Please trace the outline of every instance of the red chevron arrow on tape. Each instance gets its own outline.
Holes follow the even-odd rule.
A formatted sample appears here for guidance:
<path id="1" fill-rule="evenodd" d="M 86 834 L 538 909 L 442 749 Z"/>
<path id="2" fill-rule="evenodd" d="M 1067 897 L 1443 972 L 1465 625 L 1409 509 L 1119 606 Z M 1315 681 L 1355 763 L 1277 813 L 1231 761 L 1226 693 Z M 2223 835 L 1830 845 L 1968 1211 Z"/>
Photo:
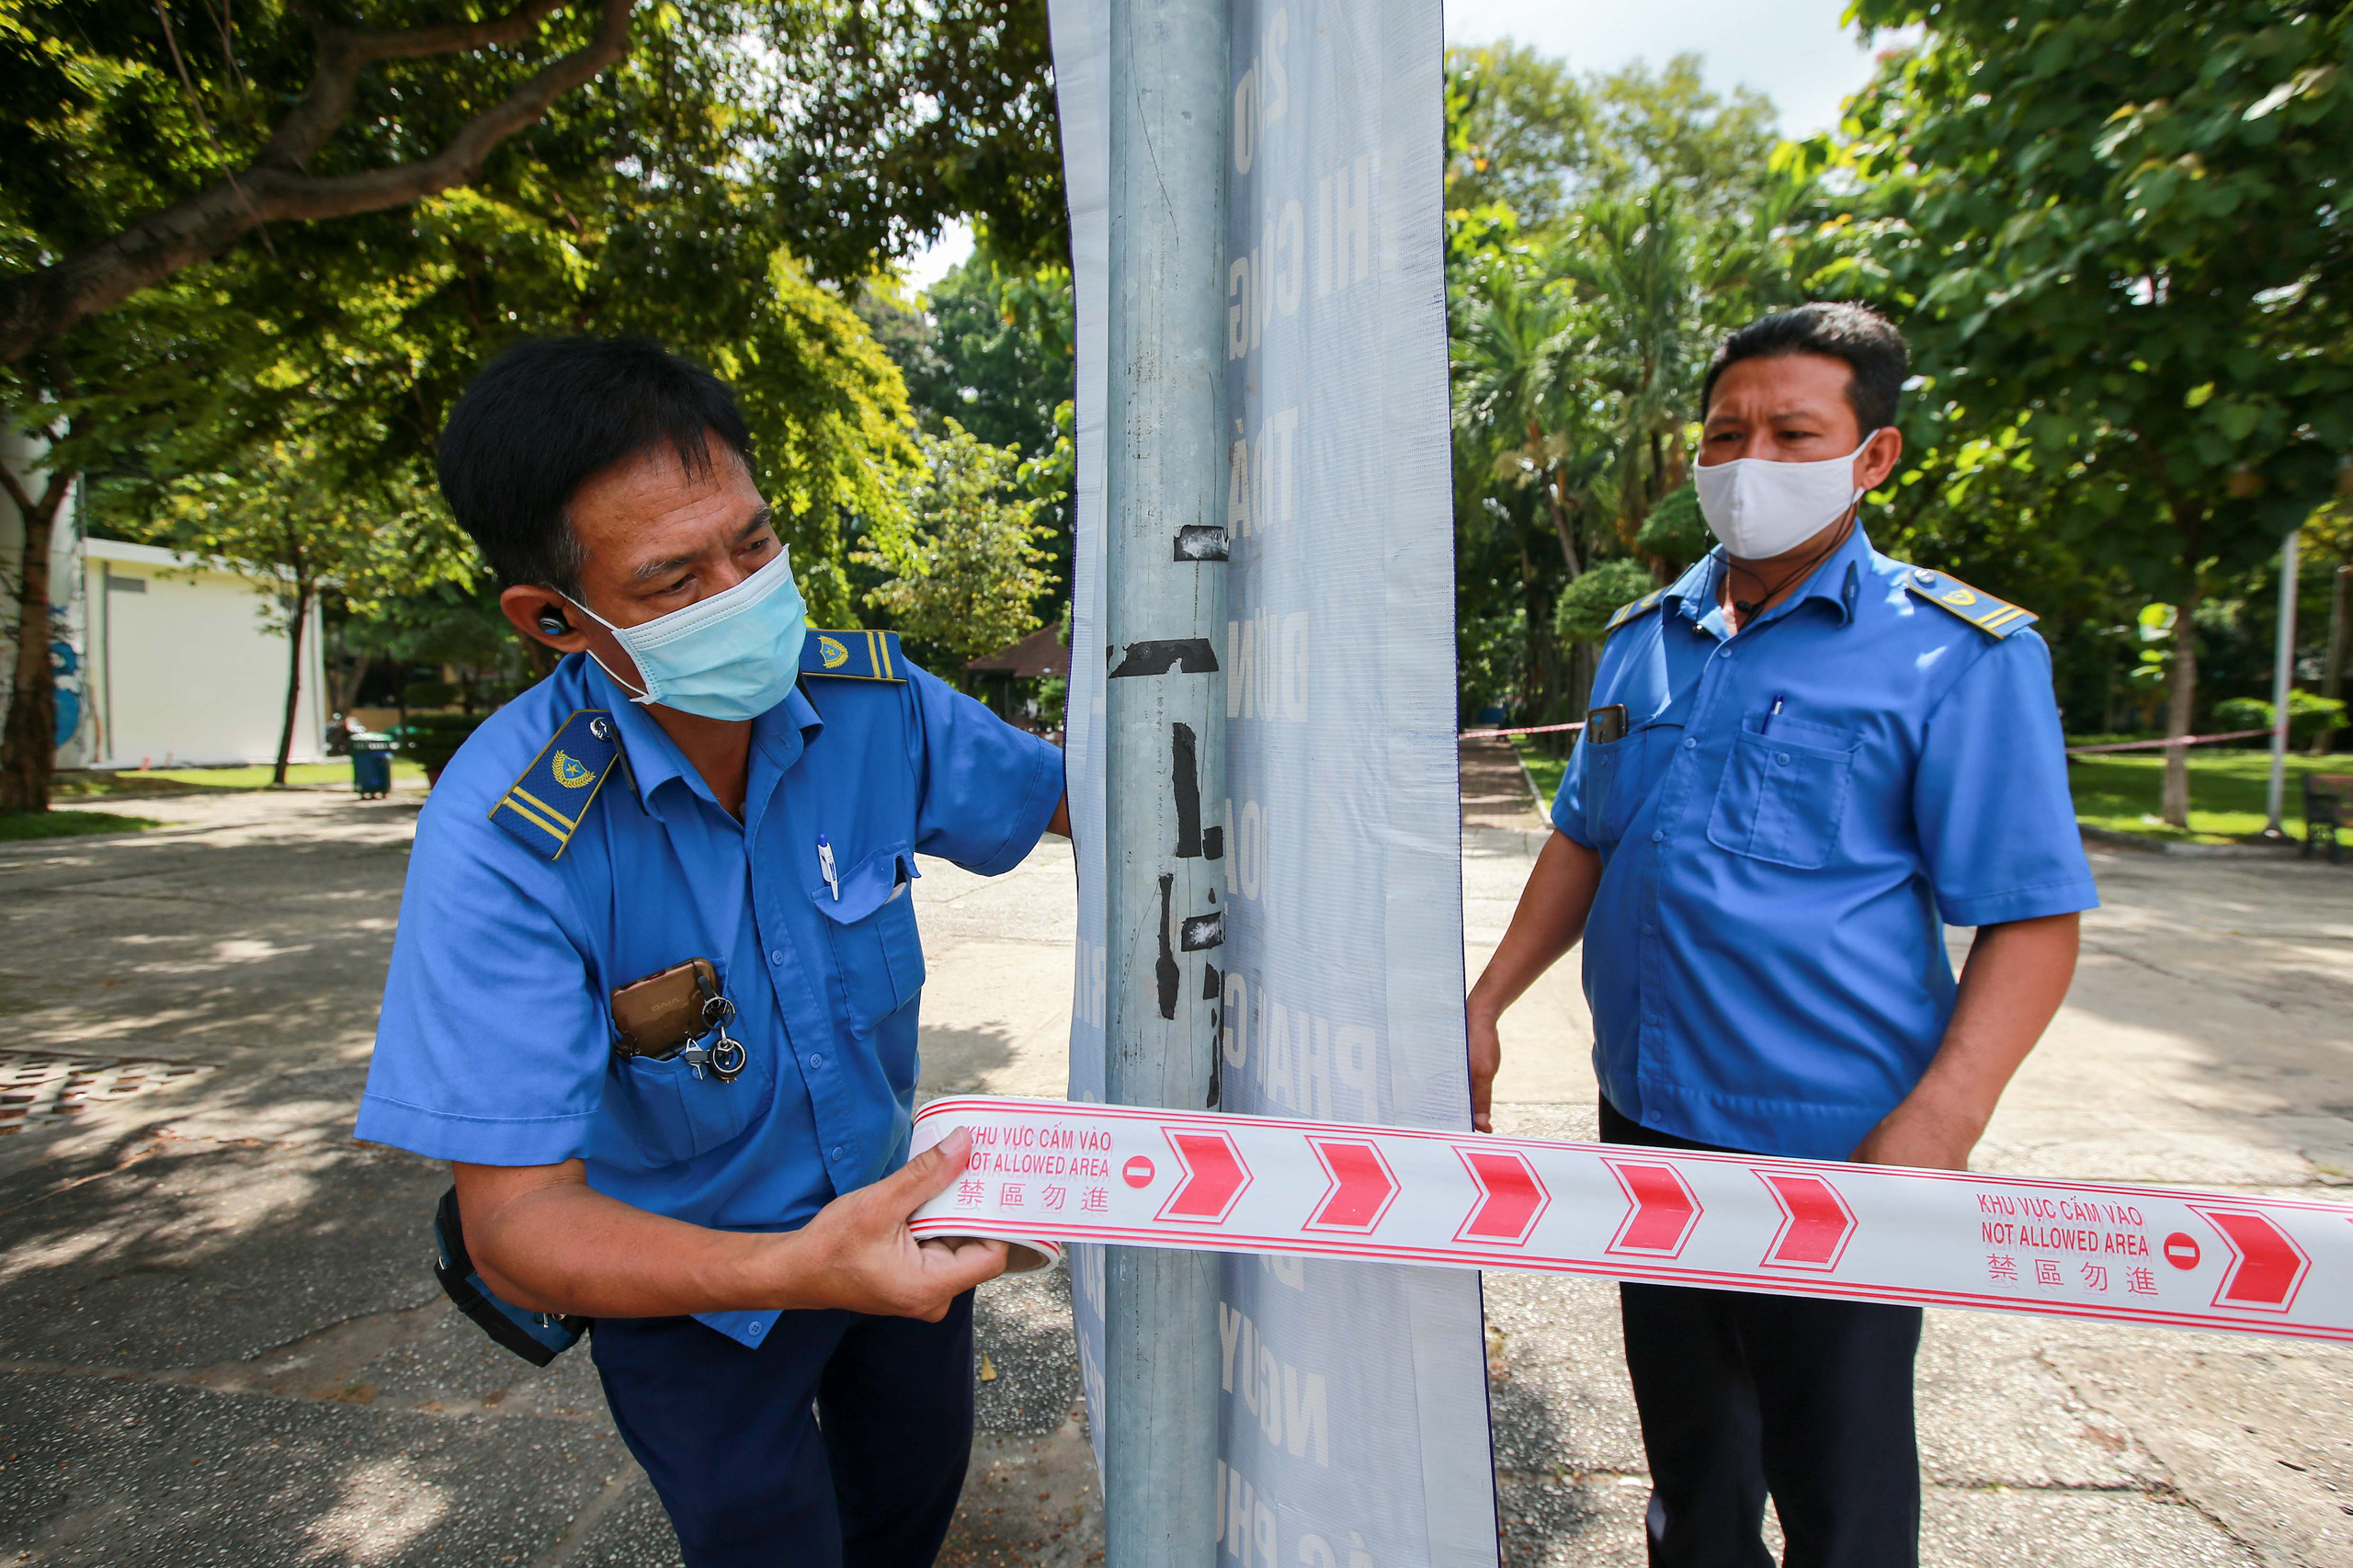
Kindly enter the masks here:
<path id="1" fill-rule="evenodd" d="M 1517 1152 L 1501 1149 L 1474 1149 L 1457 1145 L 1455 1151 L 1481 1190 L 1482 1199 L 1456 1234 L 1457 1241 L 1472 1240 L 1513 1245 L 1524 1244 L 1551 1199 L 1551 1194 L 1528 1160 Z"/>
<path id="2" fill-rule="evenodd" d="M 2311 1259 L 2292 1239 L 2269 1220 L 2256 1213 L 2191 1206 L 2220 1232 L 2234 1256 L 2234 1264 L 2213 1299 L 2215 1305 L 2286 1312 L 2311 1267 Z"/>
<path id="3" fill-rule="evenodd" d="M 1824 1270 L 1835 1270 L 1857 1225 L 1853 1213 L 1844 1198 L 1827 1181 L 1808 1174 L 1756 1171 L 1782 1211 L 1783 1221 L 1762 1261 L 1765 1266 Z"/>
<path id="4" fill-rule="evenodd" d="M 1398 1195 L 1401 1187 L 1377 1146 L 1368 1142 L 1312 1138 L 1308 1140 L 1331 1183 L 1305 1225 L 1308 1229 L 1369 1233 L 1375 1229 Z"/>
<path id="5" fill-rule="evenodd" d="M 1170 1130 L 1165 1134 L 1182 1168 L 1183 1178 L 1158 1213 L 1157 1219 L 1216 1222 L 1224 1220 L 1251 1182 L 1251 1174 L 1230 1136 L 1224 1133 Z"/>
<path id="6" fill-rule="evenodd" d="M 1610 1159 L 1606 1161 L 1630 1201 L 1630 1210 L 1606 1250 L 1614 1253 L 1638 1253 L 1669 1257 L 1679 1256 L 1703 1210 L 1687 1182 L 1672 1166 Z"/>

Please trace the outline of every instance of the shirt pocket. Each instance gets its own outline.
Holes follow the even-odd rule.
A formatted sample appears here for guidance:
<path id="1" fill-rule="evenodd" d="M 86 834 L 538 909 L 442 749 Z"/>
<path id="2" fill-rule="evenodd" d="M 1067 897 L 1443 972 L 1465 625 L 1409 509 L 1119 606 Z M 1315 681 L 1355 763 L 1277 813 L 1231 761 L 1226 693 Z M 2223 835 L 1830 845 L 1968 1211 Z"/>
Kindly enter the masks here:
<path id="1" fill-rule="evenodd" d="M 911 846 L 903 844 L 873 853 L 840 874 L 837 888 L 821 885 L 810 893 L 815 907 L 828 919 L 827 933 L 833 948 L 853 1032 L 870 1036 L 881 1021 L 915 999 L 925 980 L 925 966 L 913 908 L 912 883 L 918 876 Z"/>
<path id="2" fill-rule="evenodd" d="M 1830 860 L 1847 800 L 1859 738 L 1848 732 L 1797 721 L 1773 721 L 1770 729 L 1759 731 L 1768 715 L 1745 718 L 1713 802 L 1706 836 L 1714 846 L 1765 862 L 1802 869 L 1820 869 Z"/>
<path id="3" fill-rule="evenodd" d="M 699 1079 L 690 1065 L 677 1057 L 663 1060 L 614 1057 L 613 1070 L 627 1135 L 647 1165 L 658 1166 L 682 1162 L 721 1147 L 740 1136 L 756 1117 L 766 1101 L 768 1079 L 764 1063 L 748 1059 L 745 1072 L 733 1083 L 723 1083 L 707 1072 Z M 608 1109 L 615 1092 L 608 1089 Z"/>
<path id="4" fill-rule="evenodd" d="M 1682 726 L 1652 723 L 1634 730 L 1616 741 L 1606 743 L 1581 741 L 1583 778 L 1581 788 L 1586 826 L 1590 844 L 1597 848 L 1617 845 L 1639 810 L 1651 782 L 1647 758 L 1659 742 L 1670 744 Z"/>

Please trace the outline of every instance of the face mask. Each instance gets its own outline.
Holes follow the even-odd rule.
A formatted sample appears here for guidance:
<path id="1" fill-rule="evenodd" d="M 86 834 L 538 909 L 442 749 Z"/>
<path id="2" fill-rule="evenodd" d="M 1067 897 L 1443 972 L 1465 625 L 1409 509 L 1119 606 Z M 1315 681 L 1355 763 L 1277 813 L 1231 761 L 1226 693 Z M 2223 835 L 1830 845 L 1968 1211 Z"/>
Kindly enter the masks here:
<path id="1" fill-rule="evenodd" d="M 1847 457 L 1808 462 L 1786 462 L 1750 458 L 1694 469 L 1702 517 L 1732 556 L 1760 562 L 1789 552 L 1833 524 L 1865 494 L 1853 486 L 1854 460 L 1869 443 L 1869 438 Z"/>
<path id="2" fill-rule="evenodd" d="M 659 704 L 715 720 L 749 721 L 782 701 L 798 678 L 800 653 L 806 631 L 806 606 L 790 573 L 788 550 L 781 548 L 773 560 L 731 588 L 646 622 L 627 628 L 616 626 L 575 600 L 571 602 L 610 631 L 633 660 L 645 686 L 642 692 L 608 668 L 607 673 L 642 705 Z"/>

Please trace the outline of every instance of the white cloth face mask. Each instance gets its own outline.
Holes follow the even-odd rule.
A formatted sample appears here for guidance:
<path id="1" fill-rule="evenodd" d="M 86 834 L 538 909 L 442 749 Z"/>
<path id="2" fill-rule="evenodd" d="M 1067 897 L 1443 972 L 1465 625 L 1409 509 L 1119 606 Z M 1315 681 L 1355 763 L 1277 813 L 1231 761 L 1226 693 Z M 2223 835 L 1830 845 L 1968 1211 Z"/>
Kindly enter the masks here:
<path id="1" fill-rule="evenodd" d="M 1853 484 L 1854 462 L 1877 433 L 1876 429 L 1848 456 L 1808 462 L 1790 462 L 1751 458 L 1697 467 L 1694 472 L 1700 509 L 1708 526 L 1733 557 L 1750 561 L 1768 560 L 1790 551 L 1834 523 L 1866 493 Z"/>

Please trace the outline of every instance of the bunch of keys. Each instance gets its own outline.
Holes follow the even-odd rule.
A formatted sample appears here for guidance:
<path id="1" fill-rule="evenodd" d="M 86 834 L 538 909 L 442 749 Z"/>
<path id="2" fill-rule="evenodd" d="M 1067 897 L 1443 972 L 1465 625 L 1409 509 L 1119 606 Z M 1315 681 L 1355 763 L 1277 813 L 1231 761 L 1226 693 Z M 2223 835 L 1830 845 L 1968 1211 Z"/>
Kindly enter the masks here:
<path id="1" fill-rule="evenodd" d="M 677 1054 L 699 1079 L 707 1066 L 721 1083 L 731 1083 L 741 1074 L 748 1059 L 744 1045 L 727 1033 L 727 1025 L 735 1014 L 734 1005 L 722 994 L 708 994 L 702 1006 L 703 1034 L 680 1048 Z"/>

